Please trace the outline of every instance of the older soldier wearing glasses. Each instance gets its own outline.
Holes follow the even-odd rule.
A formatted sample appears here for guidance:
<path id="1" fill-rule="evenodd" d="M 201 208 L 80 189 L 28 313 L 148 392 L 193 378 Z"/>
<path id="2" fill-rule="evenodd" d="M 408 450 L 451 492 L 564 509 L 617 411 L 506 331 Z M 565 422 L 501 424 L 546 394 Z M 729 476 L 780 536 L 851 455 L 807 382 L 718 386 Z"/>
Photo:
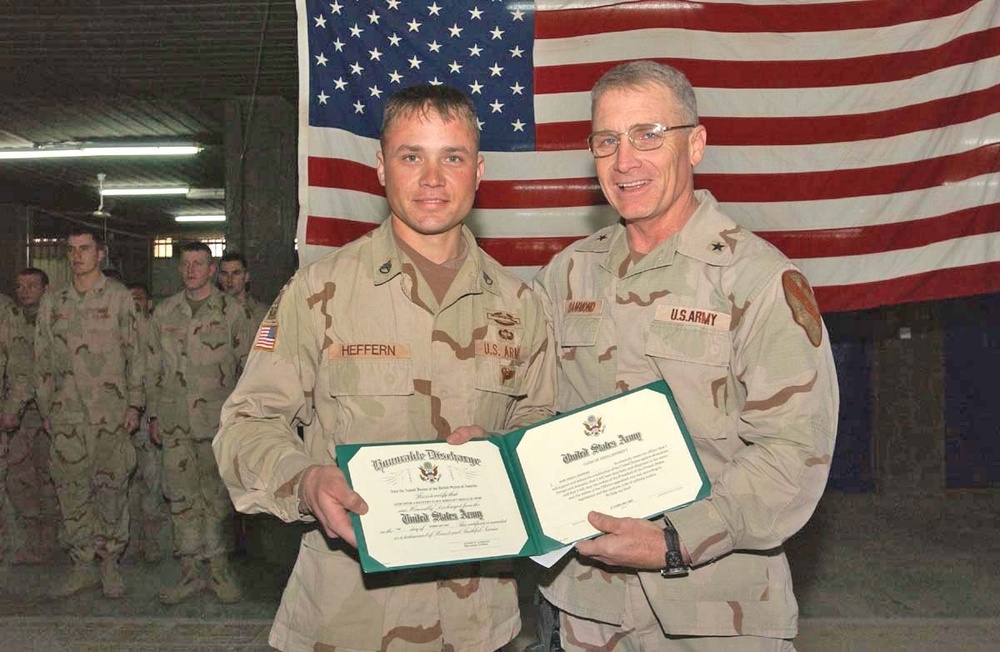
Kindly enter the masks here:
<path id="1" fill-rule="evenodd" d="M 536 286 L 554 322 L 559 369 L 557 409 L 567 411 L 663 378 L 671 387 L 713 487 L 709 497 L 649 521 L 591 512 L 590 523 L 605 535 L 578 544 L 574 555 L 543 582 L 543 594 L 561 610 L 561 644 L 568 650 L 789 650 L 796 632 L 797 608 L 782 544 L 808 520 L 825 486 L 836 432 L 838 391 L 828 337 L 806 278 L 778 251 L 728 218 L 708 191 L 695 191 L 693 170 L 704 154 L 708 134 L 698 120 L 693 88 L 680 71 L 651 62 L 633 62 L 611 69 L 593 88 L 591 150 L 602 190 L 622 220 L 561 252 L 539 275 Z"/>

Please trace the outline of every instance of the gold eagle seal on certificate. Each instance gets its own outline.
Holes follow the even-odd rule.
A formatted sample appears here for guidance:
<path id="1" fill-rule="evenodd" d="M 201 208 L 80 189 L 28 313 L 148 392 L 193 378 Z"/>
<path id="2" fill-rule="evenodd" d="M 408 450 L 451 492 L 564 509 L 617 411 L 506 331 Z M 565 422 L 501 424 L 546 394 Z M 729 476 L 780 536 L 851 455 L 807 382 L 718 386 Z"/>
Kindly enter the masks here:
<path id="1" fill-rule="evenodd" d="M 597 417 L 593 415 L 589 415 L 583 424 L 585 429 L 585 435 L 593 437 L 601 435 L 605 431 L 605 426 L 601 417 Z"/>

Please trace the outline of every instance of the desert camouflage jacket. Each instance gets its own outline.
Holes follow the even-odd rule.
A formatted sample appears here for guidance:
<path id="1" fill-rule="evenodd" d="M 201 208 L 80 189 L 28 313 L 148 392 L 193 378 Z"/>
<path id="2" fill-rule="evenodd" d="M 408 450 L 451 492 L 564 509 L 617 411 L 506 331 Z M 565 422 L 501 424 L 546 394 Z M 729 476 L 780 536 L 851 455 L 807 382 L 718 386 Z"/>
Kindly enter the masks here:
<path id="1" fill-rule="evenodd" d="M 301 269 L 285 288 L 261 326 L 244 375 L 224 408 L 222 427 L 214 445 L 221 472 L 239 511 L 269 512 L 287 521 L 301 520 L 297 485 L 301 472 L 313 464 L 332 464 L 336 444 L 443 439 L 459 426 L 477 424 L 492 433 L 527 425 L 552 414 L 554 371 L 547 324 L 534 292 L 478 249 L 470 232 L 462 227 L 469 253 L 441 304 L 411 262 L 397 247 L 388 220 L 378 230 Z M 410 650 L 496 650 L 514 637 L 520 628 L 515 584 L 508 574 L 480 565 L 381 574 L 380 578 L 365 578 L 351 553 L 315 529 L 304 536 L 299 556 L 271 634 L 271 644 L 283 650 L 376 650 L 399 644 Z M 303 440 L 294 432 L 297 425 L 303 426 Z"/>
<path id="2" fill-rule="evenodd" d="M 138 340 L 135 309 L 131 294 L 122 283 L 102 276 L 95 286 L 81 296 L 72 285 L 47 292 L 42 298 L 36 322 L 35 349 L 35 374 L 38 406 L 42 416 L 56 423 L 83 423 L 118 426 L 128 406 L 141 409 L 144 404 L 142 381 L 144 366 Z"/>
<path id="3" fill-rule="evenodd" d="M 618 573 L 581 559 L 572 559 L 543 591 L 554 604 L 579 616 L 610 623 L 622 623 L 627 582 L 639 582 L 665 632 L 678 635 L 753 635 L 783 638 L 795 636 L 797 611 L 787 561 L 780 552 L 771 556 L 741 552 L 774 550 L 809 519 L 825 487 L 836 433 L 839 395 L 828 335 L 805 277 L 778 251 L 722 214 L 710 193 L 698 191 L 699 208 L 679 233 L 633 263 L 623 225 L 610 226 L 562 251 L 537 277 L 535 286 L 554 322 L 558 361 L 559 411 L 576 408 L 661 378 L 671 387 L 712 485 L 711 496 L 669 514 L 697 567 L 687 578 L 661 578 L 658 572 Z"/>

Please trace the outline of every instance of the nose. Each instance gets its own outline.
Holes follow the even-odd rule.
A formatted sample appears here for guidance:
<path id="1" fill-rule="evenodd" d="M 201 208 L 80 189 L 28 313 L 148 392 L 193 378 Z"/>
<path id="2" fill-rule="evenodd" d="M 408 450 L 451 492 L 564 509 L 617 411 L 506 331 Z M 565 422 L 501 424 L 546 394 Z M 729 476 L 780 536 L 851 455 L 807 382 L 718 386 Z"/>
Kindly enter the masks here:
<path id="1" fill-rule="evenodd" d="M 437 162 L 429 161 L 424 165 L 420 180 L 421 185 L 435 187 L 443 185 L 443 177 L 440 166 Z"/>
<path id="2" fill-rule="evenodd" d="M 615 157 L 614 166 L 615 170 L 619 172 L 624 172 L 639 166 L 641 163 L 637 156 L 637 151 L 631 142 L 627 137 L 623 137 L 614 156 Z"/>

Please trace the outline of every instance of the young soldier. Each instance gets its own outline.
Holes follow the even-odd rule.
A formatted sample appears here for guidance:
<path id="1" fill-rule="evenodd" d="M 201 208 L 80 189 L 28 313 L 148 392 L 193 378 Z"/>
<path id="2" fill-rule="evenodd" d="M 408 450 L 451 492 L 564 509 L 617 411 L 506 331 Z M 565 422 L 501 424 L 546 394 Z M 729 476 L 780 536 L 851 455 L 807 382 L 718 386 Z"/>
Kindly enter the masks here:
<path id="1" fill-rule="evenodd" d="M 217 269 L 208 245 L 195 241 L 181 247 L 180 273 L 185 289 L 157 305 L 150 323 L 148 337 L 149 354 L 147 384 L 149 426 L 152 442 L 163 445 L 164 485 L 171 512 L 175 552 L 181 558 L 182 576 L 176 585 L 160 593 L 159 598 L 164 604 L 178 604 L 208 587 L 220 602 L 229 603 L 241 600 L 241 593 L 229 570 L 225 523 L 233 511 L 227 492 L 219 476 L 211 448 L 212 437 L 218 429 L 221 406 L 235 386 L 250 347 L 254 329 L 245 305 L 220 291 L 211 283 Z M 208 582 L 203 577 L 207 562 Z"/>
<path id="2" fill-rule="evenodd" d="M 219 286 L 222 291 L 236 298 L 247 306 L 251 313 L 253 322 L 255 326 L 259 325 L 267 313 L 269 306 L 261 302 L 249 294 L 248 287 L 250 279 L 246 258 L 240 252 L 225 252 L 220 260 L 219 273 Z"/>
<path id="3" fill-rule="evenodd" d="M 49 285 L 48 275 L 43 270 L 30 267 L 18 272 L 15 285 L 16 306 L 11 306 L 7 396 L 0 408 L 8 433 L 4 444 L 8 468 L 6 480 L 7 493 L 22 526 L 24 543 L 12 558 L 13 563 L 40 563 L 48 559 L 57 547 L 58 507 L 50 471 L 50 457 L 51 439 L 43 427 L 35 399 L 34 384 L 34 340 L 36 319 L 41 299 Z"/>
<path id="4" fill-rule="evenodd" d="M 286 521 L 318 521 L 320 526 L 306 533 L 268 642 L 281 650 L 349 649 L 353 651 L 399 649 L 494 651 L 512 640 L 520 628 L 516 586 L 508 563 L 468 564 L 363 577 L 347 512 L 366 513 L 364 498 L 350 490 L 332 455 L 336 444 L 436 439 L 463 442 L 473 435 L 525 426 L 551 414 L 552 362 L 544 313 L 530 289 L 481 251 L 464 223 L 484 170 L 474 107 L 458 90 L 443 86 L 419 86 L 401 90 L 386 102 L 376 173 L 389 201 L 389 218 L 378 229 L 299 271 L 287 285 L 259 329 L 246 371 L 223 411 L 223 424 L 215 443 L 216 458 L 238 510 L 271 513 Z"/>
<path id="5" fill-rule="evenodd" d="M 51 471 L 60 505 L 66 538 L 74 565 L 64 584 L 53 593 L 58 596 L 70 595 L 98 583 L 93 560 L 99 559 L 99 579 L 105 597 L 122 598 L 127 590 L 117 568 L 118 559 L 128 542 L 128 483 L 135 466 L 135 452 L 128 437 L 138 426 L 139 415 L 144 402 L 142 386 L 143 362 L 139 347 L 134 305 L 130 293 L 120 282 L 108 278 L 100 271 L 105 255 L 103 239 L 97 231 L 77 228 L 68 236 L 68 254 L 73 278 L 69 286 L 48 292 L 42 299 L 36 323 L 35 370 L 38 406 L 46 431 L 52 435 Z"/>

